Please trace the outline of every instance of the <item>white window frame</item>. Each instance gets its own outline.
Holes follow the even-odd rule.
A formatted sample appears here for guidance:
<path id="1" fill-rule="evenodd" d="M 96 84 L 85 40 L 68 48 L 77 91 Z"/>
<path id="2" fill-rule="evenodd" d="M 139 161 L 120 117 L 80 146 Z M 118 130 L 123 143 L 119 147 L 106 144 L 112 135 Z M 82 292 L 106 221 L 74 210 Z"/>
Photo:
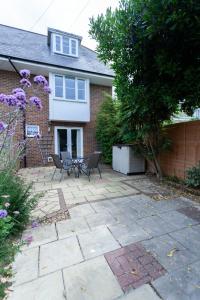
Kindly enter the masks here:
<path id="1" fill-rule="evenodd" d="M 26 124 L 26 137 L 34 137 L 38 134 L 40 134 L 39 125 L 31 124 Z M 37 133 L 33 134 L 28 134 L 28 127 L 31 127 L 29 126 L 37 128 Z"/>
<path id="2" fill-rule="evenodd" d="M 56 53 L 68 56 L 78 57 L 78 40 L 74 38 L 68 37 L 66 34 L 65 37 L 67 37 L 69 40 L 69 52 L 68 54 L 63 52 L 63 35 L 55 34 L 53 34 L 53 52 Z M 60 51 L 56 50 L 56 37 L 59 36 L 61 40 L 61 49 Z M 72 41 L 75 41 L 76 43 L 76 54 L 73 54 L 72 51 Z"/>
<path id="3" fill-rule="evenodd" d="M 88 102 L 89 84 L 89 80 L 85 78 L 68 75 L 56 74 L 54 74 L 53 77 L 53 96 L 55 100 L 60 100 L 73 102 L 86 103 Z M 75 99 L 68 99 L 65 97 L 66 91 L 66 83 L 65 78 L 67 77 L 75 79 Z M 55 89 L 55 77 L 58 76 L 62 76 L 63 80 L 63 97 L 59 97 L 55 95 L 56 90 Z M 85 84 L 85 98 L 84 100 L 78 99 L 78 80 L 84 80 Z"/>

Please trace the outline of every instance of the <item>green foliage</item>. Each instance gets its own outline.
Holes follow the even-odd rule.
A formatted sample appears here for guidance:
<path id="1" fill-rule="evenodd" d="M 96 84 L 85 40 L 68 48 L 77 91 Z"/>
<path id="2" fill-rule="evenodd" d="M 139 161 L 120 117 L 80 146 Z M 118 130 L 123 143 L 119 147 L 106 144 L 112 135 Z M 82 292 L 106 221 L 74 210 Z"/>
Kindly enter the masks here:
<path id="1" fill-rule="evenodd" d="M 110 95 L 105 95 L 105 99 L 100 108 L 100 110 L 97 116 L 96 131 L 96 138 L 102 152 L 103 161 L 106 163 L 111 164 L 112 162 L 112 145 L 119 141 L 118 140 L 118 107 L 119 103 L 115 99 L 114 101 Z"/>
<path id="2" fill-rule="evenodd" d="M 9 278 L 12 274 L 12 270 L 10 265 L 14 258 L 14 255 L 19 251 L 21 244 L 14 241 L 13 237 L 18 237 L 20 232 L 24 229 L 29 221 L 30 213 L 35 206 L 37 202 L 39 195 L 31 196 L 31 185 L 26 185 L 22 179 L 13 172 L 4 170 L 0 172 L 0 237 L 0 300 L 5 296 L 5 289 L 10 285 Z M 7 213 L 3 217 L 2 211 Z"/>
<path id="3" fill-rule="evenodd" d="M 10 283 L 9 279 L 12 275 L 12 269 L 11 264 L 14 259 L 15 254 L 20 251 L 20 244 L 17 244 L 13 242 L 13 241 L 9 239 L 5 239 L 2 244 L 2 241 L 1 240 L 0 249 L 0 279 L 1 277 L 0 285 L 0 299 L 4 299 L 5 295 L 5 289 L 9 287 L 11 283 Z"/>
<path id="4" fill-rule="evenodd" d="M 121 109 L 121 135 L 125 141 L 139 143 L 149 149 L 150 153 L 159 172 L 158 162 L 155 155 L 161 150 L 160 143 L 163 123 L 169 121 L 171 116 L 180 109 L 188 114 L 192 114 L 194 110 L 200 106 L 200 68 L 199 57 L 200 41 L 199 37 L 200 27 L 200 0 L 121 0 L 118 8 L 114 11 L 108 9 L 105 15 L 100 15 L 95 19 L 90 19 L 90 35 L 98 41 L 97 51 L 101 60 L 110 64 L 115 72 L 115 85 L 118 98 L 122 102 Z"/>
<path id="5" fill-rule="evenodd" d="M 10 172 L 2 171 L 0 174 L 0 205 L 3 205 L 5 203 L 9 203 L 9 207 L 7 208 L 8 214 L 13 220 L 13 226 L 10 232 L 12 234 L 16 234 L 21 231 L 25 228 L 29 221 L 30 213 L 37 203 L 39 195 L 31 196 L 31 185 L 26 185 L 22 179 L 17 175 Z"/>
<path id="6" fill-rule="evenodd" d="M 200 161 L 198 165 L 191 168 L 187 170 L 187 174 L 186 183 L 188 186 L 196 188 L 200 188 Z"/>

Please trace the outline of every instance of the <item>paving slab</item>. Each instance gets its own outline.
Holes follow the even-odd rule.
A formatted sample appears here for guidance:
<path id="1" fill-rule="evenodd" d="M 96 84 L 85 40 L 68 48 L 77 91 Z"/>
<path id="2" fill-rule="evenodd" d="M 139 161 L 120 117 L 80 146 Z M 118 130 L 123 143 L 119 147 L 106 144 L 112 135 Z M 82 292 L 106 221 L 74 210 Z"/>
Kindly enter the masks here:
<path id="1" fill-rule="evenodd" d="M 192 206 L 190 207 L 186 207 L 179 209 L 179 212 L 191 218 L 199 223 L 200 223 L 200 208 L 199 206 L 195 207 L 196 206 Z"/>
<path id="2" fill-rule="evenodd" d="M 78 238 L 81 246 L 81 248 L 86 259 L 92 258 L 105 253 L 121 247 L 117 241 L 116 241 L 106 226 L 99 226 L 92 230 L 91 232 L 78 234 Z"/>
<path id="3" fill-rule="evenodd" d="M 181 267 L 179 270 L 171 272 L 158 279 L 152 283 L 155 288 L 161 296 L 165 299 L 188 299 L 186 300 L 191 299 L 196 300 L 200 299 L 200 291 L 199 287 L 200 277 L 200 260 L 184 267 Z"/>
<path id="4" fill-rule="evenodd" d="M 63 270 L 65 284 L 66 288 L 67 300 L 112 300 L 118 297 L 123 294 L 123 293 L 115 277 L 109 267 L 104 257 L 101 256 L 96 258 L 68 268 Z"/>
<path id="5" fill-rule="evenodd" d="M 88 231 L 90 230 L 85 218 L 81 217 L 77 217 L 77 218 L 70 219 L 61 221 L 56 223 L 58 234 L 59 239 L 61 239 L 83 232 Z"/>
<path id="6" fill-rule="evenodd" d="M 32 241 L 30 245 L 28 247 L 30 248 L 36 247 L 40 245 L 44 244 L 57 240 L 57 236 L 55 228 L 55 224 L 50 224 L 46 225 L 41 225 L 37 227 L 28 229 L 24 231 L 22 236 L 22 240 L 25 240 L 26 238 L 31 236 L 32 237 Z M 25 249 L 27 246 L 23 248 Z"/>
<path id="7" fill-rule="evenodd" d="M 67 300 L 64 296 L 64 289 L 61 271 L 60 271 L 53 273 L 22 285 L 15 287 L 14 292 L 10 294 L 9 299 L 10 300 L 47 300 L 45 299 L 52 300 Z"/>
<path id="8" fill-rule="evenodd" d="M 41 246 L 40 251 L 40 262 L 39 271 L 40 275 L 44 275 L 55 271 L 60 269 L 80 262 L 83 261 L 83 257 L 78 243 L 77 238 L 72 236 L 73 237 L 71 237 L 44 245 Z"/>
<path id="9" fill-rule="evenodd" d="M 95 213 L 95 211 L 90 204 L 82 204 L 84 205 L 79 205 L 70 209 L 69 210 L 70 216 L 73 218 L 77 217 L 81 217 L 89 215 Z"/>
<path id="10" fill-rule="evenodd" d="M 157 236 L 162 235 L 166 233 L 171 232 L 177 229 L 174 225 L 168 222 L 167 222 L 162 218 L 158 216 L 149 216 L 151 217 L 146 217 L 136 221 L 137 225 L 138 224 L 147 232 L 152 236 Z"/>
<path id="11" fill-rule="evenodd" d="M 14 281 L 13 286 L 21 284 L 37 278 L 38 274 L 38 260 L 39 248 L 37 247 L 38 248 L 33 248 L 22 252 L 17 254 L 15 258 L 15 260 L 13 264 L 13 272 L 14 276 L 13 281 Z"/>
<path id="12" fill-rule="evenodd" d="M 188 217 L 181 213 L 177 211 L 171 211 L 169 212 L 161 213 L 159 216 L 163 219 L 169 224 L 174 224 L 172 225 L 178 229 L 181 229 L 185 227 L 190 227 L 192 225 L 198 224 L 199 222 L 195 220 L 191 219 L 193 218 Z"/>
<path id="13" fill-rule="evenodd" d="M 150 285 L 146 284 L 140 287 L 135 290 L 132 290 L 123 296 L 117 299 L 120 300 L 160 300 L 160 298 L 155 292 Z"/>
<path id="14" fill-rule="evenodd" d="M 152 284 L 155 289 L 164 300 L 189 300 L 188 295 L 187 296 L 184 292 L 184 290 L 180 289 L 180 288 L 174 280 L 174 278 L 169 274 L 165 274 L 164 276 L 159 278 L 152 283 Z M 198 299 L 194 299 L 192 300 L 196 300 Z"/>
<path id="15" fill-rule="evenodd" d="M 193 226 L 191 227 L 185 228 L 172 233 L 170 233 L 170 235 L 171 237 L 179 242 L 187 248 L 190 252 L 195 254 L 196 256 L 200 257 L 200 250 L 199 252 L 200 246 L 200 227 L 198 226 Z"/>
<path id="16" fill-rule="evenodd" d="M 105 211 L 106 212 L 101 212 L 87 216 L 86 215 L 86 219 L 90 227 L 96 227 L 102 225 L 111 224 L 116 223 L 116 221 L 113 217 L 109 212 Z"/>
<path id="17" fill-rule="evenodd" d="M 175 210 L 182 208 L 187 207 L 191 205 L 192 204 L 188 202 L 180 197 L 178 198 L 172 198 L 168 200 L 166 200 L 154 201 L 153 205 L 156 210 L 158 213 L 170 211 Z"/>
<path id="18" fill-rule="evenodd" d="M 132 223 L 131 226 L 126 225 L 124 224 L 108 225 L 109 228 L 116 240 L 118 240 L 121 245 L 123 246 L 136 242 L 147 239 L 151 238 L 151 236 L 138 225 L 136 223 Z"/>
<path id="19" fill-rule="evenodd" d="M 174 239 L 167 234 L 166 235 L 160 236 L 147 241 L 143 241 L 142 243 L 147 250 L 151 252 L 164 267 L 167 271 L 173 271 L 178 269 L 197 260 L 197 256 L 194 255 L 191 251 L 187 250 L 184 246 Z"/>
<path id="20" fill-rule="evenodd" d="M 118 209 L 117 205 L 116 205 L 111 201 L 113 200 L 102 200 L 104 201 L 95 202 L 97 203 L 92 203 L 91 205 L 96 212 L 103 212 L 107 211 L 111 213 L 113 216 L 116 213 L 120 212 L 120 206 Z"/>

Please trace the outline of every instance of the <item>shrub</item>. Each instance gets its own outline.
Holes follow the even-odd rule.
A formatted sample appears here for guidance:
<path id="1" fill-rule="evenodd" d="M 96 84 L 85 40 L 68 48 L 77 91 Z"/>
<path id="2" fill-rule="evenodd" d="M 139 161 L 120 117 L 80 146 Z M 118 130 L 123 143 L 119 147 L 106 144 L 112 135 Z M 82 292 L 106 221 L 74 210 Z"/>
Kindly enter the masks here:
<path id="1" fill-rule="evenodd" d="M 104 162 L 110 164 L 112 163 L 112 145 L 118 141 L 118 105 L 117 101 L 114 101 L 110 95 L 105 95 L 105 99 L 100 108 L 100 110 L 97 116 L 96 129 L 96 138 L 102 152 L 102 157 Z"/>
<path id="2" fill-rule="evenodd" d="M 37 203 L 39 195 L 31 196 L 31 185 L 26 185 L 20 177 L 16 175 L 11 172 L 7 173 L 5 170 L 0 173 L 0 206 L 7 206 L 6 208 L 8 215 L 12 218 L 13 224 L 12 228 L 10 228 L 10 234 L 16 234 L 25 228 L 29 221 L 30 213 Z"/>
<path id="3" fill-rule="evenodd" d="M 189 186 L 196 188 L 200 188 L 200 161 L 198 165 L 191 168 L 187 170 L 187 175 L 186 184 Z"/>

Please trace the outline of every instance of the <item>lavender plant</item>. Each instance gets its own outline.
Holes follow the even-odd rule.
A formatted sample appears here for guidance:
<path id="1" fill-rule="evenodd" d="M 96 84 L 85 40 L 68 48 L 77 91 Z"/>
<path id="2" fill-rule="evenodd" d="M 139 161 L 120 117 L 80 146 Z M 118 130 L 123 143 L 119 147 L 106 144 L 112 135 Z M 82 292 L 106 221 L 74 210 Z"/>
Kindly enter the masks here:
<path id="1" fill-rule="evenodd" d="M 44 76 L 38 75 L 33 78 L 33 82 L 31 82 L 30 75 L 31 75 L 29 70 L 24 69 L 20 71 L 21 78 L 19 82 L 19 87 L 14 88 L 10 94 L 6 94 L 0 93 L 0 104 L 5 107 L 0 112 L 0 165 L 1 169 L 11 169 L 16 166 L 16 162 L 23 157 L 25 148 L 28 140 L 23 138 L 24 139 L 18 140 L 16 138 L 16 133 L 17 127 L 23 119 L 23 116 L 28 107 L 33 107 L 37 110 L 42 110 L 42 105 L 41 100 L 37 94 L 42 91 L 45 93 L 49 94 L 51 91 L 49 87 L 48 82 Z M 28 97 L 27 90 L 30 90 L 33 95 L 34 96 Z"/>

